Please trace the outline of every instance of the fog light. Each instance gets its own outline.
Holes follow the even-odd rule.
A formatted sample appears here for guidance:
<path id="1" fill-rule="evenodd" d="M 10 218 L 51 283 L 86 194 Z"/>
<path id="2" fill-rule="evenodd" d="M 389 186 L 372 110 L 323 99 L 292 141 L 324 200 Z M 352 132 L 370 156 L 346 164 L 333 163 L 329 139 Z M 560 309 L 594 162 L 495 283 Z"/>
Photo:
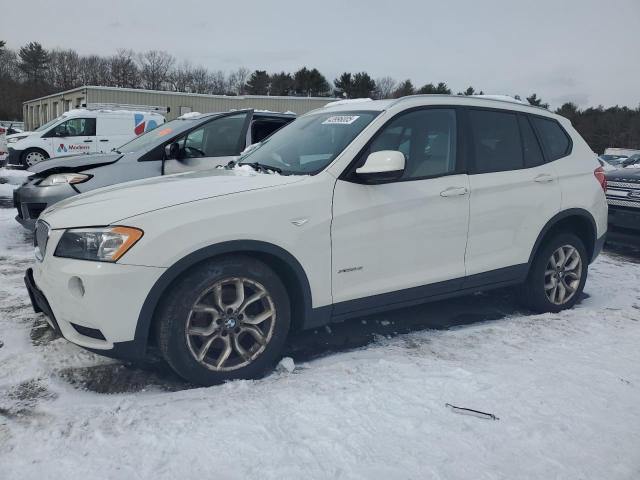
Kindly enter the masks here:
<path id="1" fill-rule="evenodd" d="M 68 283 L 68 287 L 73 296 L 78 298 L 82 298 L 85 293 L 85 289 L 82 281 L 78 276 L 74 276 L 70 278 Z"/>

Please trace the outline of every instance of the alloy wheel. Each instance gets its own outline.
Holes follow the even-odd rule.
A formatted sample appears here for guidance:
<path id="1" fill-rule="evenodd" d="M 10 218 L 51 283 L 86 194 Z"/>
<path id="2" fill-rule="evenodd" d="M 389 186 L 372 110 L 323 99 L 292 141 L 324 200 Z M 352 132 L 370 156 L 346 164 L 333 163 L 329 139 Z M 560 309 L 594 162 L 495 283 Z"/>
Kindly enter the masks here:
<path id="1" fill-rule="evenodd" d="M 548 261 L 545 272 L 544 287 L 546 295 L 550 302 L 556 305 L 564 305 L 573 298 L 578 290 L 582 276 L 582 259 L 578 250 L 574 247 L 570 245 L 564 245 L 555 250 Z"/>
<path id="2" fill-rule="evenodd" d="M 276 320 L 276 311 L 273 299 L 264 286 L 253 280 L 242 277 L 233 277 L 218 281 L 200 295 L 190 310 L 186 324 L 186 338 L 189 349 L 196 361 L 210 370 L 219 371 L 232 371 L 246 366 L 259 356 L 265 349 L 272 337 Z"/>

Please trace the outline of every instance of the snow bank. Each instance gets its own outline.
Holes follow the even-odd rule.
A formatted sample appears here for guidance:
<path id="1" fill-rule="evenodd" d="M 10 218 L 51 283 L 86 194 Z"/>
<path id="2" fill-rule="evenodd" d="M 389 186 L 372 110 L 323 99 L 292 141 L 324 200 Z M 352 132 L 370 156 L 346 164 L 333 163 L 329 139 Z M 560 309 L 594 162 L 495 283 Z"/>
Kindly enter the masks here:
<path id="1" fill-rule="evenodd" d="M 24 170 L 17 170 L 4 168 L 0 168 L 0 184 L 6 184 L 19 186 L 26 182 L 27 178 L 34 173 Z"/>

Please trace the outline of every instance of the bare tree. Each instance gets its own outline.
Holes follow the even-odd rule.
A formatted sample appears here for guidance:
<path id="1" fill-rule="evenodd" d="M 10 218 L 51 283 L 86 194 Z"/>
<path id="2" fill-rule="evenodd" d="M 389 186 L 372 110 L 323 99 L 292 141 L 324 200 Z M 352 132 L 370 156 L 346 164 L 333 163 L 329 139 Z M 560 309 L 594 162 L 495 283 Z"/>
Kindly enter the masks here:
<path id="1" fill-rule="evenodd" d="M 230 74 L 228 82 L 229 92 L 234 93 L 238 95 L 244 95 L 246 92 L 246 83 L 251 73 L 249 69 L 245 67 L 240 67 L 235 71 Z"/>
<path id="2" fill-rule="evenodd" d="M 138 68 L 135 62 L 135 54 L 132 50 L 124 49 L 119 49 L 115 56 L 111 57 L 110 62 L 110 71 L 111 85 L 113 86 L 127 88 L 139 88 L 139 73 Z"/>
<path id="3" fill-rule="evenodd" d="M 391 98 L 396 88 L 397 84 L 396 80 L 389 76 L 379 78 L 375 81 L 376 85 L 374 94 L 377 99 L 384 99 Z"/>
<path id="4" fill-rule="evenodd" d="M 110 63 L 108 59 L 95 55 L 88 56 L 84 56 L 79 58 L 79 80 L 82 85 L 111 86 L 110 69 Z"/>
<path id="5" fill-rule="evenodd" d="M 224 95 L 230 90 L 229 81 L 223 71 L 220 70 L 213 72 L 211 72 L 208 76 L 209 87 L 206 93 L 220 95 Z"/>
<path id="6" fill-rule="evenodd" d="M 19 80 L 20 74 L 19 76 L 20 71 L 18 67 L 18 56 L 16 52 L 12 50 L 4 49 L 0 49 L 0 79 L 6 79 Z"/>
<path id="7" fill-rule="evenodd" d="M 172 70 L 169 76 L 170 79 L 171 89 L 175 91 L 193 93 L 193 76 L 194 68 L 188 61 L 184 61 Z"/>
<path id="8" fill-rule="evenodd" d="M 162 90 L 166 88 L 170 76 L 170 72 L 175 62 L 175 58 L 166 51 L 150 50 L 138 56 L 138 60 L 142 87 L 151 90 Z"/>
<path id="9" fill-rule="evenodd" d="M 66 50 L 56 49 L 50 52 L 50 58 L 49 69 L 50 81 L 55 89 L 66 90 L 77 87 L 81 84 L 80 75 L 80 60 L 76 51 L 69 49 Z"/>

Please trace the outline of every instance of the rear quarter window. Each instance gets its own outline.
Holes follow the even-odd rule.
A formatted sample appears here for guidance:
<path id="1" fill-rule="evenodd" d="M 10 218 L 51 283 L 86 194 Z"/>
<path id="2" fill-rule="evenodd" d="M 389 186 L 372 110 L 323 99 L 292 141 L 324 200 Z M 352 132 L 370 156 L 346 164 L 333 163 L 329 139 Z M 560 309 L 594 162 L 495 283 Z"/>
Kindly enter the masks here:
<path id="1" fill-rule="evenodd" d="M 540 117 L 531 117 L 532 120 L 549 160 L 553 161 L 568 155 L 571 150 L 571 141 L 568 135 L 557 121 Z"/>

